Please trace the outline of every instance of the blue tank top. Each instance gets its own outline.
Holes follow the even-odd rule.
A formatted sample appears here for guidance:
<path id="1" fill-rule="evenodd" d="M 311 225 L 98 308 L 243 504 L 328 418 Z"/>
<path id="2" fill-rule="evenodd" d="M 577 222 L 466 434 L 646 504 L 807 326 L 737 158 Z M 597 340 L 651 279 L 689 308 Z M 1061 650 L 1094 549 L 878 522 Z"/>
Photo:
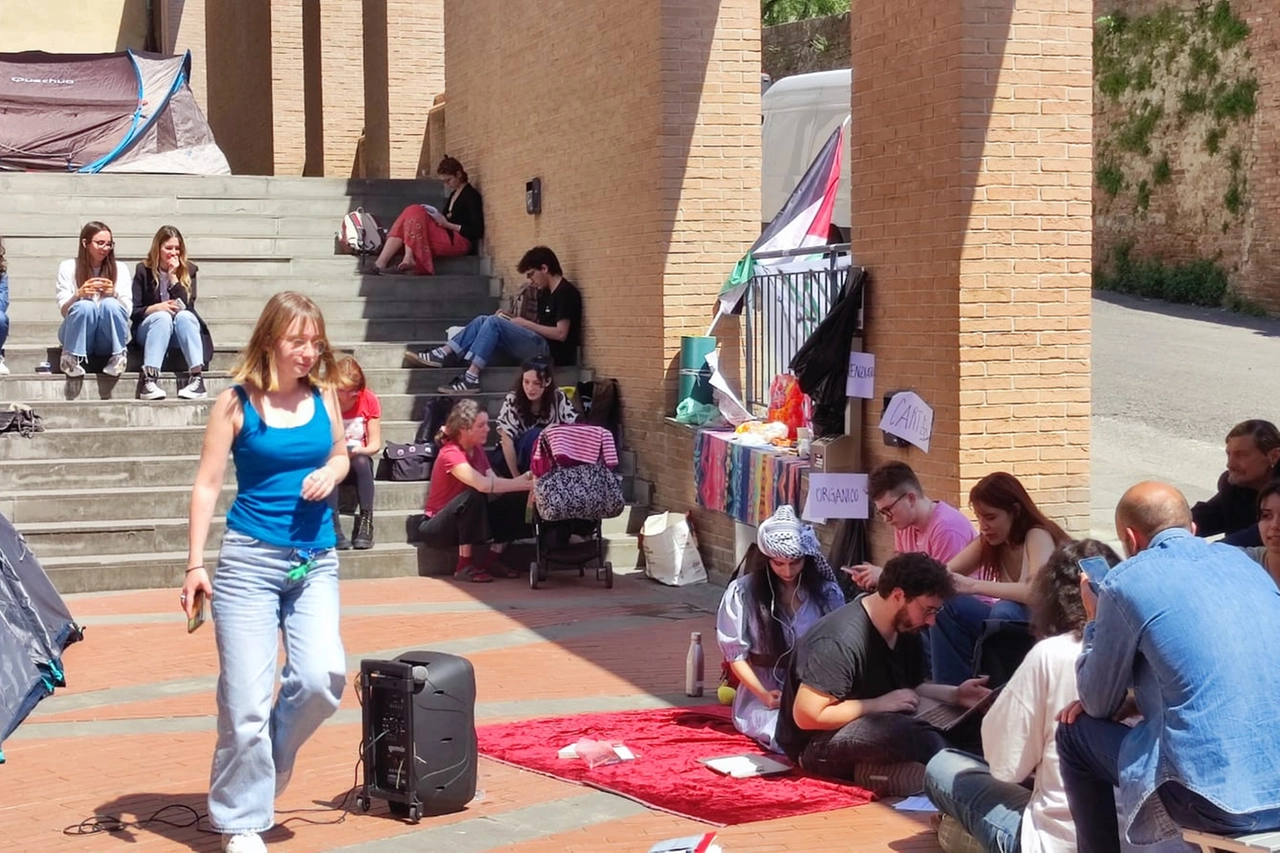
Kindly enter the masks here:
<path id="1" fill-rule="evenodd" d="M 233 386 L 243 408 L 243 425 L 232 446 L 232 455 L 236 469 L 238 492 L 226 519 L 228 528 L 275 546 L 303 549 L 327 549 L 337 545 L 328 501 L 308 501 L 301 497 L 302 483 L 307 475 L 325 464 L 333 447 L 332 427 L 320 393 L 313 390 L 314 415 L 306 424 L 289 428 L 272 427 L 264 423 L 242 386 Z"/>

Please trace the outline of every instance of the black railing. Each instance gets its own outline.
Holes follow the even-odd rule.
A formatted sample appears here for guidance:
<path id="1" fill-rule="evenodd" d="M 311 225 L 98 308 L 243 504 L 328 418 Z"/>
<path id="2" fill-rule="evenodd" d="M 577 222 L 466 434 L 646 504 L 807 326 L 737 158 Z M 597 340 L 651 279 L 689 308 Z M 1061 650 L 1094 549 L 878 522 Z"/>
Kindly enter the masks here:
<path id="1" fill-rule="evenodd" d="M 762 414 L 769 404 L 769 386 L 775 376 L 787 372 L 792 358 L 830 311 L 848 280 L 851 267 L 850 245 L 845 243 L 755 254 L 756 267 L 742 301 L 744 366 L 743 389 L 745 407 Z"/>

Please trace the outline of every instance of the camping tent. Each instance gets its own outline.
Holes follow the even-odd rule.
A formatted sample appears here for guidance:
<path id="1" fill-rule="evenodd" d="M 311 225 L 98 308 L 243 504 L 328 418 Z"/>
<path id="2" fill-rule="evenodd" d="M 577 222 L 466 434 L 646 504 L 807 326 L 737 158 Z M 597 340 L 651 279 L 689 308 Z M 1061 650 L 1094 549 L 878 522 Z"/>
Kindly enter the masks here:
<path id="1" fill-rule="evenodd" d="M 230 168 L 188 86 L 191 56 L 164 56 L 126 51 L 112 54 L 52 54 L 41 52 L 0 54 L 0 170 L 41 170 L 217 174 L 230 174 Z"/>

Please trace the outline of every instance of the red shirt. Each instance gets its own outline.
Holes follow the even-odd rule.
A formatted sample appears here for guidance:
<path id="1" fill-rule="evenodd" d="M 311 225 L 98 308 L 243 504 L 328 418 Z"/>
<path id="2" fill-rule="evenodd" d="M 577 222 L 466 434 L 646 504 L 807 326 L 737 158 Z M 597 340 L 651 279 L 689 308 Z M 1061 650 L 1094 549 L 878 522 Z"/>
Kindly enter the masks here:
<path id="1" fill-rule="evenodd" d="M 379 398 L 370 390 L 366 388 L 360 391 L 352 408 L 342 412 L 345 436 L 349 443 L 355 441 L 362 445 L 368 445 L 368 421 L 381 417 L 381 408 Z"/>
<path id="2" fill-rule="evenodd" d="M 490 471 L 490 465 L 483 446 L 476 446 L 469 454 L 465 453 L 459 444 L 450 440 L 441 447 L 432 468 L 432 472 L 424 509 L 426 516 L 431 517 L 468 488 L 465 484 L 451 473 L 455 467 L 461 463 L 466 462 L 478 473 L 485 474 Z"/>

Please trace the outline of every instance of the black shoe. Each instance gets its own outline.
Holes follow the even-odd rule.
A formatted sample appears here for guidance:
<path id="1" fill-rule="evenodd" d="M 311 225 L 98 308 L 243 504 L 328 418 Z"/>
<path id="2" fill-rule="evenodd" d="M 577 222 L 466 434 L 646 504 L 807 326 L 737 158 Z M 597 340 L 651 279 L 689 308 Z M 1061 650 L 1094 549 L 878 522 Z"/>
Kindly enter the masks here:
<path id="1" fill-rule="evenodd" d="M 403 358 L 412 365 L 430 368 L 440 368 L 445 366 L 445 362 L 448 356 L 447 354 L 442 354 L 439 349 L 425 351 L 406 351 Z"/>
<path id="2" fill-rule="evenodd" d="M 372 526 L 373 520 L 372 513 L 362 511 L 357 514 L 352 543 L 356 550 L 366 550 L 372 548 L 374 543 Z"/>
<path id="3" fill-rule="evenodd" d="M 336 538 L 336 542 L 335 549 L 341 551 L 350 550 L 352 547 L 352 542 L 348 539 L 343 531 L 340 518 L 340 514 L 335 510 L 333 514 L 333 525 Z"/>
<path id="4" fill-rule="evenodd" d="M 464 373 L 449 383 L 438 388 L 438 391 L 443 394 L 466 395 L 472 395 L 480 393 L 480 381 L 478 377 L 473 377 L 468 373 Z"/>

